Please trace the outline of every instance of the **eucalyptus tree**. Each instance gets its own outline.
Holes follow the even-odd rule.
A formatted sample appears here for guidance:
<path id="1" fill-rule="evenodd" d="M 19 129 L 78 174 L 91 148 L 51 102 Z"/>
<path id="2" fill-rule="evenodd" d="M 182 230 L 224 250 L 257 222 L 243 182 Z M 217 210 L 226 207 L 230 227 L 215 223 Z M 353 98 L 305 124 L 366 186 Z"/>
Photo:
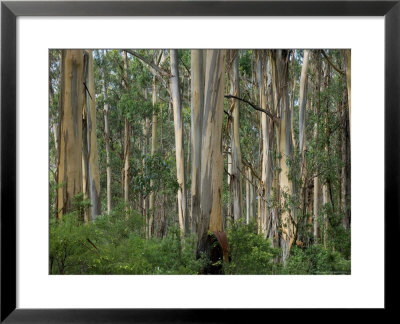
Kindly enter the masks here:
<path id="1" fill-rule="evenodd" d="M 307 98 L 308 68 L 309 54 L 309 50 L 304 50 L 303 59 L 300 82 L 300 102 L 299 125 L 299 148 L 302 158 L 302 162 L 304 159 L 304 153 L 306 141 L 306 104 Z"/>
<path id="2" fill-rule="evenodd" d="M 49 139 L 49 160 L 50 196 L 49 213 L 52 217 L 56 216 L 57 196 L 56 192 L 57 190 L 55 183 L 57 182 L 57 172 L 59 153 L 59 120 L 58 116 L 59 108 L 60 78 L 61 52 L 60 50 L 49 50 L 49 90 L 48 88 L 49 96 L 49 133 L 53 135 Z"/>
<path id="3" fill-rule="evenodd" d="M 230 152 L 231 160 L 231 166 L 229 174 L 230 182 L 230 198 L 231 204 L 230 209 L 231 209 L 230 213 L 235 221 L 241 218 L 242 210 L 242 193 L 241 178 L 242 167 L 239 131 L 239 118 L 240 100 L 232 99 L 231 105 L 229 110 L 232 121 L 230 129 L 230 134 L 231 148 Z M 231 95 L 240 97 L 239 66 L 238 54 L 238 50 L 230 50 L 229 54 L 230 71 L 229 69 L 230 87 Z"/>
<path id="4" fill-rule="evenodd" d="M 170 78 L 171 87 L 171 91 L 174 113 L 175 139 L 176 160 L 177 178 L 179 184 L 178 195 L 177 193 L 179 222 L 181 233 L 183 235 L 188 232 L 188 221 L 186 213 L 186 198 L 185 196 L 186 192 L 185 188 L 184 157 L 183 132 L 182 112 L 181 97 L 179 85 L 178 53 L 177 50 L 171 49 L 170 52 L 171 80 Z"/>
<path id="5" fill-rule="evenodd" d="M 157 132 L 158 118 L 159 94 L 159 82 L 157 78 L 157 74 L 155 70 L 151 68 L 152 76 L 152 124 L 151 147 L 151 156 L 154 157 L 158 150 L 157 146 L 158 140 Z M 150 212 L 148 228 L 148 235 L 152 236 L 154 232 L 155 210 L 155 198 L 156 194 L 153 189 L 150 194 L 149 201 L 149 212 Z M 154 51 L 153 55 L 154 57 L 154 64 L 158 67 L 162 66 L 166 58 L 162 49 L 158 51 Z M 154 180 L 150 180 L 150 187 L 153 188 L 154 184 Z"/>
<path id="6" fill-rule="evenodd" d="M 288 161 L 291 159 L 293 151 L 292 142 L 290 113 L 289 109 L 288 86 L 288 74 L 289 50 L 271 50 L 272 79 L 275 109 L 280 117 L 279 124 L 277 128 L 277 145 L 279 157 L 279 179 L 278 194 L 280 214 L 280 227 L 281 235 L 280 244 L 282 248 L 282 257 L 284 261 L 287 257 L 295 237 L 295 225 L 293 217 L 293 209 L 292 198 L 293 190 L 292 183 L 289 177 Z"/>
<path id="7" fill-rule="evenodd" d="M 129 209 L 129 193 L 130 171 L 130 156 L 131 128 L 130 123 L 126 115 L 124 121 L 124 142 L 123 157 L 123 161 L 124 161 L 122 174 L 123 180 L 123 197 L 125 205 L 126 211 L 130 210 Z M 127 52 L 123 50 L 123 83 L 125 92 L 129 94 L 128 70 L 128 63 Z"/>
<path id="8" fill-rule="evenodd" d="M 107 213 L 109 214 L 111 213 L 112 203 L 111 182 L 112 180 L 111 160 L 110 143 L 110 137 L 109 114 L 109 107 L 107 91 L 108 84 L 107 81 L 107 74 L 105 62 L 105 58 L 106 52 L 101 53 L 102 60 L 101 61 L 101 74 L 103 79 L 102 86 L 102 91 L 104 104 L 103 108 L 104 120 L 104 137 L 106 153 L 106 173 L 107 177 L 106 182 L 107 190 L 106 188 L 107 202 Z"/>
<path id="9" fill-rule="evenodd" d="M 196 233 L 201 212 L 200 208 L 201 196 L 200 180 L 201 170 L 201 154 L 202 132 L 202 124 L 204 109 L 204 73 L 203 50 L 191 50 L 191 132 L 192 154 L 191 183 L 191 208 L 192 232 Z"/>
<path id="10" fill-rule="evenodd" d="M 270 153 L 270 142 L 269 133 L 270 123 L 268 119 L 269 118 L 266 113 L 261 112 L 261 141 L 262 145 L 261 164 L 261 178 L 259 190 L 258 213 L 258 228 L 259 232 L 266 236 L 267 234 L 267 225 L 269 221 L 268 201 L 270 194 L 271 172 L 270 174 L 271 167 L 270 165 L 271 161 L 269 153 Z M 268 80 L 267 67 L 268 58 L 263 50 L 259 50 L 257 53 L 256 68 L 256 72 L 259 101 L 261 107 L 265 109 L 267 108 L 267 84 Z"/>
<path id="11" fill-rule="evenodd" d="M 83 119 L 82 122 L 83 131 L 82 146 L 82 170 L 84 199 L 87 199 L 91 202 L 85 214 L 85 221 L 93 220 L 101 213 L 100 182 L 99 166 L 98 162 L 97 135 L 96 107 L 95 98 L 95 90 L 93 64 L 93 55 L 92 50 L 84 50 L 84 75 L 85 99 L 82 114 Z"/>
<path id="12" fill-rule="evenodd" d="M 312 64 L 311 69 L 315 79 L 314 85 L 312 89 L 312 104 L 314 113 L 316 119 L 314 127 L 314 137 L 316 144 L 317 149 L 319 148 L 320 134 L 320 124 L 321 90 L 321 60 L 320 56 L 314 52 L 311 53 Z M 320 227 L 319 220 L 320 216 L 321 200 L 321 178 L 319 174 L 320 172 L 320 166 L 317 164 L 313 181 L 314 188 L 313 189 L 313 237 L 314 243 L 319 243 L 320 237 Z"/>
<path id="13" fill-rule="evenodd" d="M 198 228 L 198 251 L 204 251 L 207 239 L 208 231 L 215 232 L 223 231 L 222 203 L 222 182 L 223 168 L 222 145 L 222 125 L 224 109 L 225 60 L 226 58 L 226 50 L 207 50 L 204 95 L 204 111 L 202 125 L 201 168 L 201 215 Z"/>
<path id="14" fill-rule="evenodd" d="M 59 218 L 72 210 L 73 199 L 82 193 L 84 198 L 89 200 L 90 204 L 79 217 L 87 221 L 95 218 L 101 212 L 100 191 L 100 184 L 97 149 L 96 124 L 96 117 L 92 52 L 88 50 L 62 50 L 61 67 L 61 83 L 59 113 L 60 139 L 57 178 L 58 187 L 57 196 L 57 214 Z"/>
<path id="15" fill-rule="evenodd" d="M 342 201 L 343 217 L 342 222 L 345 229 L 349 229 L 351 220 L 350 201 L 351 186 L 350 177 L 350 141 L 351 119 L 351 49 L 346 49 L 343 54 L 344 54 L 346 74 L 347 96 L 347 104 L 348 110 L 345 105 L 342 110 L 342 159 L 343 163 L 342 172 Z"/>
<path id="16" fill-rule="evenodd" d="M 60 133 L 60 145 L 58 163 L 58 177 L 57 181 L 58 185 L 57 198 L 57 211 L 58 219 L 71 210 L 73 198 L 77 195 L 82 193 L 82 113 L 85 97 L 85 92 L 83 75 L 84 63 L 84 54 L 82 50 L 62 50 L 61 65 L 61 80 L 59 121 Z"/>
<path id="17" fill-rule="evenodd" d="M 151 156 L 155 156 L 157 149 L 157 113 L 158 93 L 158 89 L 155 76 L 153 76 L 152 87 L 152 106 L 153 110 L 152 115 L 152 126 L 151 149 Z M 149 217 L 148 232 L 148 236 L 151 237 L 154 231 L 154 210 L 155 192 L 152 190 L 150 194 L 149 201 L 149 210 L 150 214 Z M 154 180 L 150 180 L 150 185 L 151 189 L 154 185 Z"/>

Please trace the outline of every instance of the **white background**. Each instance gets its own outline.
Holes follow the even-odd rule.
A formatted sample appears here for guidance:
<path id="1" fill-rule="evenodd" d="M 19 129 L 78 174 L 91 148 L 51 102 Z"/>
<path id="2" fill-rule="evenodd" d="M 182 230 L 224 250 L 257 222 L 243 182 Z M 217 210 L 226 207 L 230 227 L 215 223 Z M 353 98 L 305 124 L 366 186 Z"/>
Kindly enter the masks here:
<path id="1" fill-rule="evenodd" d="M 249 18 L 97 18 L 60 18 L 18 17 L 18 77 L 18 153 L 17 280 L 17 308 L 74 308 L 221 307 L 227 308 L 314 307 L 383 307 L 384 281 L 384 180 L 384 18 L 283 18 L 271 17 Z M 125 276 L 118 275 L 48 276 L 48 48 L 73 48 L 91 48 L 352 48 L 352 93 L 351 136 L 352 173 L 352 274 L 348 276 Z"/>

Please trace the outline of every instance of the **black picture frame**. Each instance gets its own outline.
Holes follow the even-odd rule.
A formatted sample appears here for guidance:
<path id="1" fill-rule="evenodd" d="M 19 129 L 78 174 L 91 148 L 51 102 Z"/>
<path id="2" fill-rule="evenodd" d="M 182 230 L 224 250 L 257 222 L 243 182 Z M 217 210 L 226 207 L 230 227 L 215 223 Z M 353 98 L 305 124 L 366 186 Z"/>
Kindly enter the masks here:
<path id="1" fill-rule="evenodd" d="M 70 1 L 7 1 L 1 2 L 1 164 L 1 296 L 1 322 L 10 323 L 79 323 L 178 322 L 182 323 L 205 322 L 236 322 L 239 314 L 252 317 L 265 316 L 269 309 L 257 310 L 219 309 L 209 310 L 197 309 L 24 309 L 16 309 L 16 176 L 16 126 L 16 17 L 21 16 L 385 16 L 385 180 L 385 310 L 393 310 L 397 305 L 395 295 L 399 282 L 397 270 L 394 264 L 398 251 L 395 242 L 399 236 L 400 222 L 399 168 L 400 142 L 400 0 L 390 1 L 282 1 L 261 0 L 257 1 L 130 1 L 126 2 L 100 1 Z M 213 298 L 223 298 L 223 292 L 218 292 Z"/>

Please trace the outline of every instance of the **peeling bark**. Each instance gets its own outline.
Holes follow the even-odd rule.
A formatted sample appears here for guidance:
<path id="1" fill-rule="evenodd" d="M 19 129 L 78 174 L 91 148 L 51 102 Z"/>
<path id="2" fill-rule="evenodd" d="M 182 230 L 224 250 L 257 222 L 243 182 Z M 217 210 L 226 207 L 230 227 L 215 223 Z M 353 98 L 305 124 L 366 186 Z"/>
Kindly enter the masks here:
<path id="1" fill-rule="evenodd" d="M 280 158 L 279 163 L 280 172 L 279 173 L 279 192 L 278 196 L 280 209 L 281 238 L 280 243 L 282 250 L 282 258 L 285 262 L 295 237 L 295 229 L 293 215 L 293 207 L 290 202 L 293 192 L 292 182 L 289 179 L 288 175 L 289 169 L 286 161 L 292 157 L 292 143 L 291 126 L 288 96 L 288 51 L 284 50 L 277 50 L 272 52 L 271 58 L 273 77 L 275 104 L 280 116 L 280 122 L 278 128 L 278 150 Z"/>
<path id="2" fill-rule="evenodd" d="M 84 105 L 85 95 L 85 89 L 83 83 L 83 70 L 84 66 L 82 50 L 62 50 L 61 71 L 61 89 L 59 105 L 60 146 L 58 165 L 58 183 L 59 187 L 57 191 L 57 215 L 59 219 L 65 214 L 71 211 L 73 198 L 82 192 L 82 110 Z"/>
<path id="3" fill-rule="evenodd" d="M 262 148 L 261 157 L 262 155 L 261 164 L 261 180 L 259 188 L 259 197 L 258 220 L 258 232 L 264 234 L 262 235 L 267 236 L 267 229 L 270 217 L 268 206 L 268 199 L 270 198 L 271 180 L 272 175 L 271 170 L 270 143 L 270 128 L 271 124 L 265 113 L 261 113 L 261 138 Z M 267 92 L 268 74 L 267 67 L 268 57 L 264 55 L 264 51 L 258 51 L 257 54 L 256 69 L 256 73 L 258 92 L 258 98 L 260 106 L 267 109 Z"/>
<path id="4" fill-rule="evenodd" d="M 207 50 L 206 69 L 204 97 L 204 107 L 201 158 L 201 218 L 199 222 L 199 230 L 198 251 L 204 251 L 206 244 L 208 231 L 217 232 L 223 230 L 222 207 L 222 180 L 223 168 L 222 145 L 222 129 L 224 98 L 224 79 L 225 74 L 224 67 L 226 53 L 225 50 Z"/>
<path id="5" fill-rule="evenodd" d="M 171 80 L 170 78 L 171 88 L 171 92 L 173 104 L 174 114 L 175 138 L 176 160 L 177 176 L 177 180 L 179 184 L 178 195 L 178 207 L 179 223 L 182 237 L 188 232 L 188 220 L 186 216 L 186 197 L 184 167 L 184 155 L 183 132 L 182 110 L 179 83 L 178 60 L 178 55 L 177 50 L 170 50 Z"/>
<path id="6" fill-rule="evenodd" d="M 198 229 L 198 224 L 201 213 L 200 207 L 201 195 L 200 185 L 201 163 L 201 152 L 202 130 L 202 120 L 204 105 L 204 83 L 203 50 L 192 50 L 191 53 L 191 124 L 192 159 L 191 180 L 191 189 L 192 201 L 191 208 L 192 230 L 193 233 L 197 233 Z"/>

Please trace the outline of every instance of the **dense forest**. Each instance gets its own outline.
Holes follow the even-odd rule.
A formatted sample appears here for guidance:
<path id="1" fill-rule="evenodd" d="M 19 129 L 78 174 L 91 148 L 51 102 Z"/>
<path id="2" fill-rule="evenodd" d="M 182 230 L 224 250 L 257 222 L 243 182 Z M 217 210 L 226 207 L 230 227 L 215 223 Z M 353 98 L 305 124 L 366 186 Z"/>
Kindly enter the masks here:
<path id="1" fill-rule="evenodd" d="M 74 49 L 52 49 L 49 55 L 49 274 L 350 274 L 351 252 L 351 179 L 350 174 L 351 50 L 335 49 L 202 50 Z"/>

